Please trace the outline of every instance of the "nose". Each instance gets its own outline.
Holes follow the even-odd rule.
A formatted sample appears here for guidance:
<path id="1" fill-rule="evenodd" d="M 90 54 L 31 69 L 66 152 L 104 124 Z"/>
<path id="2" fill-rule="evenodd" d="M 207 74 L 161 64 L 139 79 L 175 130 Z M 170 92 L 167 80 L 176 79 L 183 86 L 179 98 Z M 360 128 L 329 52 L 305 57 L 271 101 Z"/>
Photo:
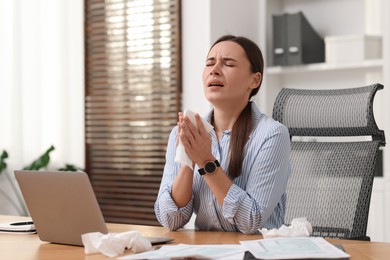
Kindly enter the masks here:
<path id="1" fill-rule="evenodd" d="M 210 71 L 209 74 L 212 75 L 219 75 L 220 73 L 219 63 L 218 62 L 216 63 L 212 66 Z"/>

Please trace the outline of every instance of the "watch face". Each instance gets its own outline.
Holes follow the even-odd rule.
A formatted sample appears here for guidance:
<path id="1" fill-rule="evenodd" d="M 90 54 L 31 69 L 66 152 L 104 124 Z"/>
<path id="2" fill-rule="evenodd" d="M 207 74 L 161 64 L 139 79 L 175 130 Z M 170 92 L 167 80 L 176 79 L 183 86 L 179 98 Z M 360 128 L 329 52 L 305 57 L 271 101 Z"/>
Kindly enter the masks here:
<path id="1" fill-rule="evenodd" d="M 216 164 L 213 162 L 207 162 L 204 167 L 205 172 L 209 174 L 214 173 L 216 169 Z"/>

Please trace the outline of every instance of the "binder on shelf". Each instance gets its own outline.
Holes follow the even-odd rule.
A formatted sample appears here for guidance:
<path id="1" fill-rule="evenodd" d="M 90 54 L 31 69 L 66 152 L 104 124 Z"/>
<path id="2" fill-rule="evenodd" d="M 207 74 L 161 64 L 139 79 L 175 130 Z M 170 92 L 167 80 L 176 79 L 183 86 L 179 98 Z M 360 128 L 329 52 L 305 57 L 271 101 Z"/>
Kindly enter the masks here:
<path id="1" fill-rule="evenodd" d="M 274 65 L 279 65 L 283 66 L 290 65 L 296 65 L 312 63 L 325 62 L 325 46 L 324 39 L 320 37 L 310 24 L 302 12 L 297 12 L 299 13 L 276 15 L 273 16 L 273 38 L 274 42 L 273 51 Z M 283 51 L 280 51 L 282 47 Z"/>
<path id="2" fill-rule="evenodd" d="M 287 14 L 284 14 L 280 15 L 273 15 L 272 20 L 273 18 L 273 65 L 278 66 L 278 65 L 283 66 L 287 65 L 287 37 L 286 24 Z"/>

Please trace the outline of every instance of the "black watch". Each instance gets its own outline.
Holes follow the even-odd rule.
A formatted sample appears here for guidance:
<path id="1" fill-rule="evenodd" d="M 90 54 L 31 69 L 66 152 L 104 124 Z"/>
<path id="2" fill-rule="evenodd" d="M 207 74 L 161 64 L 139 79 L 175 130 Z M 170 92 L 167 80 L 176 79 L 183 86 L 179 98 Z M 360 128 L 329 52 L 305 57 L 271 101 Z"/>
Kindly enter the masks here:
<path id="1" fill-rule="evenodd" d="M 211 174 L 215 173 L 215 172 L 220 165 L 218 161 L 219 160 L 214 160 L 216 161 L 209 161 L 205 163 L 204 168 L 197 169 L 201 176 L 202 175 L 206 174 Z"/>

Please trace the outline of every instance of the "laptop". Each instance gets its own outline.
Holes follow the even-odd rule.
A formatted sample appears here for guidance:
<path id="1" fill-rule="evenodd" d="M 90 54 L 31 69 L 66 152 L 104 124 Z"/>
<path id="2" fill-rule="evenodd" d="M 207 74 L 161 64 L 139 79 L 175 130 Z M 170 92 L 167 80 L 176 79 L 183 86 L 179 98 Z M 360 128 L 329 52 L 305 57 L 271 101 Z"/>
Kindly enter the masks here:
<path id="1" fill-rule="evenodd" d="M 39 237 L 41 241 L 63 244 L 83 246 L 81 235 L 85 233 L 94 232 L 108 233 L 107 227 L 102 213 L 87 174 L 83 172 L 55 171 L 38 171 L 16 170 L 15 176 Z M 162 237 L 145 237 L 153 244 L 163 243 L 171 241 L 174 239 Z"/>

